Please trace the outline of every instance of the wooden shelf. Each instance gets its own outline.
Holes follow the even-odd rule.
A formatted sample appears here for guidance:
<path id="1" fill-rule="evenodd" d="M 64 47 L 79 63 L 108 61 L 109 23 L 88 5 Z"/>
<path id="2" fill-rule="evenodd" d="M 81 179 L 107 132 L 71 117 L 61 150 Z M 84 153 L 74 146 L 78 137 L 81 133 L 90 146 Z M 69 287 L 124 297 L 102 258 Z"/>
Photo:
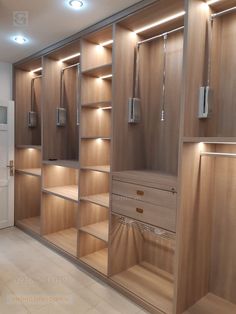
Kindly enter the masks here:
<path id="1" fill-rule="evenodd" d="M 111 107 L 112 105 L 112 101 L 101 101 L 99 102 L 94 102 L 82 104 L 82 107 L 87 108 L 104 108 Z"/>
<path id="2" fill-rule="evenodd" d="M 80 232 L 81 231 L 88 233 L 93 236 L 97 238 L 106 242 L 108 242 L 108 232 L 109 228 L 108 224 L 108 220 L 106 221 L 104 221 L 97 223 L 85 226 L 80 228 Z"/>
<path id="3" fill-rule="evenodd" d="M 102 193 L 104 194 L 99 194 L 87 196 L 81 197 L 82 202 L 83 201 L 87 201 L 101 206 L 109 208 L 109 193 Z"/>
<path id="4" fill-rule="evenodd" d="M 41 146 L 37 145 L 16 145 L 16 148 L 21 149 L 36 149 L 41 150 Z"/>
<path id="5" fill-rule="evenodd" d="M 162 311 L 166 313 L 172 313 L 173 309 L 173 295 L 174 293 L 173 280 L 172 276 L 168 273 L 157 268 L 148 263 L 145 262 L 138 265 L 133 266 L 127 270 L 113 276 L 112 275 L 112 279 L 117 283 L 124 287 L 144 300 L 149 303 L 155 306 Z"/>
<path id="6" fill-rule="evenodd" d="M 62 186 L 46 188 L 43 189 L 43 192 L 57 196 L 65 199 L 75 201 L 77 202 L 78 200 L 78 186 L 76 185 L 70 185 L 66 186 Z"/>
<path id="7" fill-rule="evenodd" d="M 55 165 L 65 167 L 78 169 L 79 167 L 79 161 L 75 160 L 58 160 L 52 161 L 48 160 L 44 160 L 43 163 L 44 164 L 51 165 Z"/>
<path id="8" fill-rule="evenodd" d="M 228 143 L 235 143 L 236 145 L 236 137 L 183 137 L 182 141 L 185 143 L 202 143 L 200 142 L 207 143 L 217 143 L 221 144 Z"/>
<path id="9" fill-rule="evenodd" d="M 77 229 L 75 228 L 71 228 L 63 230 L 50 234 L 44 236 L 47 240 L 68 253 L 74 256 L 77 256 Z"/>
<path id="10" fill-rule="evenodd" d="M 28 175 L 36 176 L 41 177 L 41 168 L 31 168 L 29 169 L 16 169 L 16 172 Z"/>
<path id="11" fill-rule="evenodd" d="M 18 220 L 16 224 L 21 226 L 22 227 L 26 229 L 28 229 L 38 234 L 40 234 L 40 216 L 36 216 L 38 217 L 33 217 L 25 219 L 19 220 Z"/>
<path id="12" fill-rule="evenodd" d="M 82 165 L 81 170 L 89 170 L 101 172 L 108 173 L 110 172 L 110 165 L 103 165 L 101 166 L 83 166 Z"/>
<path id="13" fill-rule="evenodd" d="M 216 296 L 213 294 L 209 293 L 208 295 L 203 298 L 185 312 L 183 313 L 186 314 L 208 314 L 212 313 L 217 314 L 235 314 L 236 312 L 236 305 L 229 302 L 221 298 Z"/>
<path id="14" fill-rule="evenodd" d="M 106 64 L 98 67 L 92 68 L 82 72 L 83 74 L 94 77 L 98 77 L 105 76 L 111 74 L 112 74 L 112 64 L 110 63 L 108 64 Z"/>
<path id="15" fill-rule="evenodd" d="M 96 139 L 107 140 L 111 140 L 111 138 L 107 137 L 97 136 L 95 137 L 81 137 L 82 140 L 91 140 Z"/>
<path id="16" fill-rule="evenodd" d="M 91 267 L 106 275 L 107 275 L 108 263 L 108 249 L 106 248 L 101 250 L 100 250 L 93 253 L 80 258 L 80 260 L 87 264 Z"/>

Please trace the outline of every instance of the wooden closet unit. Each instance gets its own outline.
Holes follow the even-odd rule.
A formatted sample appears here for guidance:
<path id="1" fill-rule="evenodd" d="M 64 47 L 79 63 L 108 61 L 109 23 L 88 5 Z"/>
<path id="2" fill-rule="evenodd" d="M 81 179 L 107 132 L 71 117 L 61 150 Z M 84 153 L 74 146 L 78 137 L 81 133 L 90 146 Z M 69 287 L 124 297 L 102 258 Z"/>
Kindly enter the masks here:
<path id="1" fill-rule="evenodd" d="M 207 1 L 203 0 L 143 0 L 130 8 L 91 27 L 31 57 L 16 63 L 14 67 L 14 94 L 16 106 L 15 189 L 15 225 L 22 229 L 95 275 L 152 313 L 160 314 L 236 314 L 236 258 L 234 246 L 236 238 L 235 194 L 236 162 L 235 94 L 236 52 L 235 39 L 236 31 L 236 0 Z M 29 125 L 29 110 L 37 114 L 37 125 Z M 208 85 L 210 90 L 209 98 L 200 98 L 200 86 L 206 91 Z M 209 102 L 209 115 L 205 114 Z"/>

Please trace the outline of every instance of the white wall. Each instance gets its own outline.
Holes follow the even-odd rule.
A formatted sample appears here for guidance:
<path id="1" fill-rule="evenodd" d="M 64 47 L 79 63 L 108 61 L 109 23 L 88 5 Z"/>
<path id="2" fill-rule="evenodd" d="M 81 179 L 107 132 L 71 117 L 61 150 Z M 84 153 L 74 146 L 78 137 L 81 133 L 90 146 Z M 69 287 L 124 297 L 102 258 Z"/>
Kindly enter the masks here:
<path id="1" fill-rule="evenodd" d="M 8 63 L 0 62 L 0 99 L 12 100 L 12 65 Z"/>

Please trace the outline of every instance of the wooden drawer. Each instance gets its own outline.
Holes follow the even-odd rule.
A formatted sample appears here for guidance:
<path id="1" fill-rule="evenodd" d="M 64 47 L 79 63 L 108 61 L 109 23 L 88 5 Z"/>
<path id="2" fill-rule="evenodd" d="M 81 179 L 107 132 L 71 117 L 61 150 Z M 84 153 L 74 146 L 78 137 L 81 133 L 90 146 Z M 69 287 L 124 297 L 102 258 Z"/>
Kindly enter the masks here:
<path id="1" fill-rule="evenodd" d="M 176 193 L 171 192 L 143 186 L 139 185 L 132 184 L 119 181 L 113 180 L 112 185 L 112 189 L 113 187 L 112 193 L 115 194 L 123 196 L 137 200 L 151 203 L 157 205 L 170 208 L 171 209 L 176 209 L 177 195 Z"/>
<path id="2" fill-rule="evenodd" d="M 141 221 L 150 224 L 157 226 L 170 231 L 175 232 L 176 230 L 176 209 L 174 209 L 162 206 L 155 205 L 150 203 L 144 202 L 113 194 L 112 195 L 112 211 Z"/>

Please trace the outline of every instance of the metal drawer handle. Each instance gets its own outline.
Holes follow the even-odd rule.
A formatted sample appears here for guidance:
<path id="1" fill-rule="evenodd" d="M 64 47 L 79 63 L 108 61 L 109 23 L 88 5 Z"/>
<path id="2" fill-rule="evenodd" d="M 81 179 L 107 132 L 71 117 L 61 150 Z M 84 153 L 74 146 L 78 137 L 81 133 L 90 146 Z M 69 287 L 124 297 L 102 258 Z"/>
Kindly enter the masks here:
<path id="1" fill-rule="evenodd" d="M 144 195 L 144 191 L 138 190 L 136 191 L 137 195 L 142 196 Z"/>
<path id="2" fill-rule="evenodd" d="M 136 212 L 140 213 L 141 215 L 144 211 L 144 210 L 140 208 L 136 208 Z"/>

